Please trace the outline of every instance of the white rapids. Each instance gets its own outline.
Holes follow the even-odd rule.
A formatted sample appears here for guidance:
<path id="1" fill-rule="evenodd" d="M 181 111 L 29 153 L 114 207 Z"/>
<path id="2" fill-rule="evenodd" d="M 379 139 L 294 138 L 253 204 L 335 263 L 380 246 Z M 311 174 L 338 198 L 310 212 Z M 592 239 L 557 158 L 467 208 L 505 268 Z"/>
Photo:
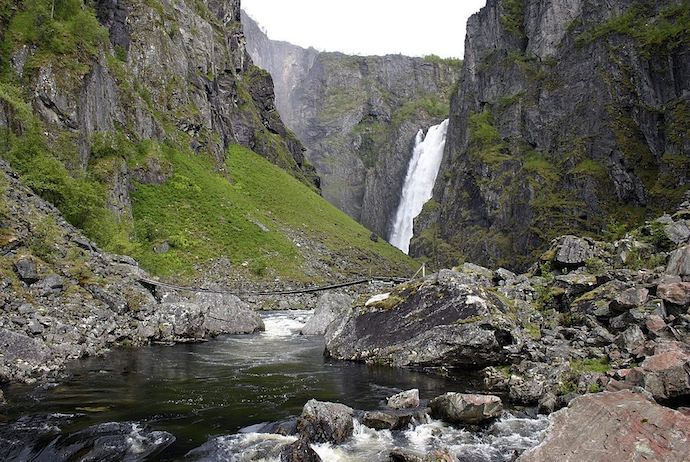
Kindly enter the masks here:
<path id="1" fill-rule="evenodd" d="M 317 444 L 311 446 L 324 462 L 388 462 L 391 450 L 400 447 L 422 457 L 425 453 L 437 449 L 446 449 L 459 460 L 477 462 L 509 462 L 522 452 L 539 444 L 543 438 L 550 420 L 545 416 L 534 418 L 518 418 L 508 412 L 483 432 L 470 432 L 427 417 L 424 421 L 403 431 L 376 430 L 363 426 L 355 419 L 353 436 L 343 445 Z M 203 446 L 187 455 L 193 461 L 215 462 L 223 461 L 238 462 L 280 462 L 280 451 L 298 438 L 252 432 L 213 438 Z"/>
<path id="2" fill-rule="evenodd" d="M 448 118 L 440 124 L 430 127 L 425 137 L 422 130 L 417 133 L 414 148 L 403 185 L 402 192 L 393 227 L 388 242 L 408 254 L 410 241 L 413 235 L 413 229 L 414 219 L 420 214 L 425 203 L 432 198 L 432 193 L 442 160 L 445 146 L 448 123 Z"/>

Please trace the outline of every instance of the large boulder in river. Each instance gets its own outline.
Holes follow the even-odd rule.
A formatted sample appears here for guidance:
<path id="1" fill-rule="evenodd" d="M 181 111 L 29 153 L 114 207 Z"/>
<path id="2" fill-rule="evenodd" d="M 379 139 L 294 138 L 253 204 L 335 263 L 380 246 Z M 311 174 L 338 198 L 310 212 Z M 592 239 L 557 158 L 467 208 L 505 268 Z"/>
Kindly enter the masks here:
<path id="1" fill-rule="evenodd" d="M 489 395 L 467 394 L 450 392 L 433 399 L 430 403 L 432 417 L 437 418 L 449 423 L 466 424 L 479 424 L 497 418 L 502 414 L 503 408 L 501 399 L 497 396 Z"/>
<path id="2" fill-rule="evenodd" d="M 538 446 L 526 452 L 519 458 L 517 462 L 538 462 L 549 461 L 572 462 L 647 461 L 683 462 L 690 460 L 690 418 L 677 411 L 653 403 L 640 394 L 634 394 L 628 390 L 614 393 L 589 394 L 570 401 L 569 407 L 552 415 L 552 423 L 545 440 Z"/>
<path id="3" fill-rule="evenodd" d="M 504 347 L 512 344 L 514 340 L 511 331 L 515 329 L 515 321 L 508 316 L 508 306 L 491 290 L 468 284 L 466 276 L 446 269 L 424 280 L 398 286 L 384 296 L 372 297 L 369 303 L 355 307 L 348 317 L 337 323 L 326 333 L 327 353 L 335 358 L 380 363 L 396 366 L 414 365 L 455 367 L 460 366 L 478 366 L 505 363 L 508 352 Z"/>
<path id="4" fill-rule="evenodd" d="M 306 335 L 324 335 L 330 324 L 339 317 L 344 316 L 351 308 L 353 300 L 348 295 L 335 293 L 326 293 L 319 297 L 313 316 L 309 319 L 301 330 L 301 334 Z"/>
<path id="5" fill-rule="evenodd" d="M 160 304 L 154 316 L 149 322 L 152 326 L 155 333 L 154 338 L 161 340 L 170 341 L 206 338 L 223 334 L 243 334 L 256 332 L 264 329 L 264 325 L 260 316 L 235 296 L 209 293 L 201 293 L 196 296 L 195 302 L 172 302 Z"/>
<path id="6" fill-rule="evenodd" d="M 354 429 L 353 417 L 355 413 L 353 409 L 342 404 L 326 402 L 322 402 L 312 399 L 306 403 L 298 420 L 297 429 L 300 437 L 311 443 L 326 443 L 326 442 L 338 444 L 343 442 L 352 436 Z"/>

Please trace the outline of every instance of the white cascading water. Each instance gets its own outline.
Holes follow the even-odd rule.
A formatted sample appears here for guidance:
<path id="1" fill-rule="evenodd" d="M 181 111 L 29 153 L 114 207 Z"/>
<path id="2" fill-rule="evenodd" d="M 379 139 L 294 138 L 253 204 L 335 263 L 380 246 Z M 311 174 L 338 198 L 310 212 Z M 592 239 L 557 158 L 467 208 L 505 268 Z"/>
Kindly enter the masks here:
<path id="1" fill-rule="evenodd" d="M 425 203 L 432 198 L 432 193 L 443 156 L 448 124 L 448 118 L 440 124 L 430 127 L 425 138 L 421 129 L 417 134 L 413 151 L 403 186 L 401 198 L 396 214 L 393 228 L 389 239 L 390 243 L 407 254 L 409 250 L 410 241 L 413 235 L 413 227 L 414 219 L 420 214 Z"/>

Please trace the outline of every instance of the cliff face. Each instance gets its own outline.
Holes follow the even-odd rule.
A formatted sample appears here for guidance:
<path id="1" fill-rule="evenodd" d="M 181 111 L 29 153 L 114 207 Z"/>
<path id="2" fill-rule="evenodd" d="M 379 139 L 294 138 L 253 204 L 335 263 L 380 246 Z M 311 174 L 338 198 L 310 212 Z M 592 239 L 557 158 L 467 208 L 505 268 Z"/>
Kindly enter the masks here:
<path id="1" fill-rule="evenodd" d="M 321 178 L 323 197 L 380 235 L 387 236 L 395 213 L 416 133 L 440 122 L 446 117 L 449 95 L 459 73 L 460 62 L 428 58 L 414 58 L 397 55 L 362 57 L 305 49 L 285 42 L 271 41 L 245 13 L 242 18 L 247 40 L 247 50 L 256 64 L 270 72 L 275 82 L 277 107 L 286 124 L 307 147 L 306 155 Z"/>
<path id="2" fill-rule="evenodd" d="M 444 164 L 435 189 L 435 199 L 417 221 L 412 253 L 434 255 L 441 263 L 452 264 L 463 258 L 490 265 L 522 266 L 537 249 L 542 249 L 555 235 L 575 231 L 597 235 L 619 232 L 627 226 L 676 203 L 690 182 L 690 46 L 690 3 L 678 1 L 657 2 L 618 0 L 604 4 L 575 0 L 548 3 L 540 0 L 489 0 L 486 6 L 468 21 L 464 66 L 458 90 L 453 96 Z"/>

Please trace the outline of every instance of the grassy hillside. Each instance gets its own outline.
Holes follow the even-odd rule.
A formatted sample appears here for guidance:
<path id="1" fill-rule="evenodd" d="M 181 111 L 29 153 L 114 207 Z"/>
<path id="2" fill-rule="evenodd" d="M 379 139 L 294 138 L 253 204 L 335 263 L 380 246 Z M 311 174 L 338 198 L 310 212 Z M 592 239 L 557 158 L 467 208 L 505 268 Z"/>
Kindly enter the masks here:
<path id="1" fill-rule="evenodd" d="M 345 273 L 368 274 L 369 270 L 387 272 L 392 268 L 404 272 L 415 265 L 406 256 L 382 240 L 375 242 L 370 239 L 370 232 L 290 175 L 253 152 L 238 145 L 232 145 L 228 152 L 226 161 L 227 175 L 216 172 L 207 158 L 168 147 L 162 149 L 165 160 L 171 163 L 175 172 L 164 185 L 138 185 L 133 195 L 133 208 L 136 249 L 132 252 L 148 270 L 160 275 L 192 275 L 197 265 L 221 256 L 229 258 L 232 264 L 246 269 L 255 276 L 275 275 L 294 280 L 305 279 L 304 261 L 314 257 L 331 266 L 341 266 Z M 154 248 L 168 242 L 171 249 L 164 253 L 155 253 Z"/>

